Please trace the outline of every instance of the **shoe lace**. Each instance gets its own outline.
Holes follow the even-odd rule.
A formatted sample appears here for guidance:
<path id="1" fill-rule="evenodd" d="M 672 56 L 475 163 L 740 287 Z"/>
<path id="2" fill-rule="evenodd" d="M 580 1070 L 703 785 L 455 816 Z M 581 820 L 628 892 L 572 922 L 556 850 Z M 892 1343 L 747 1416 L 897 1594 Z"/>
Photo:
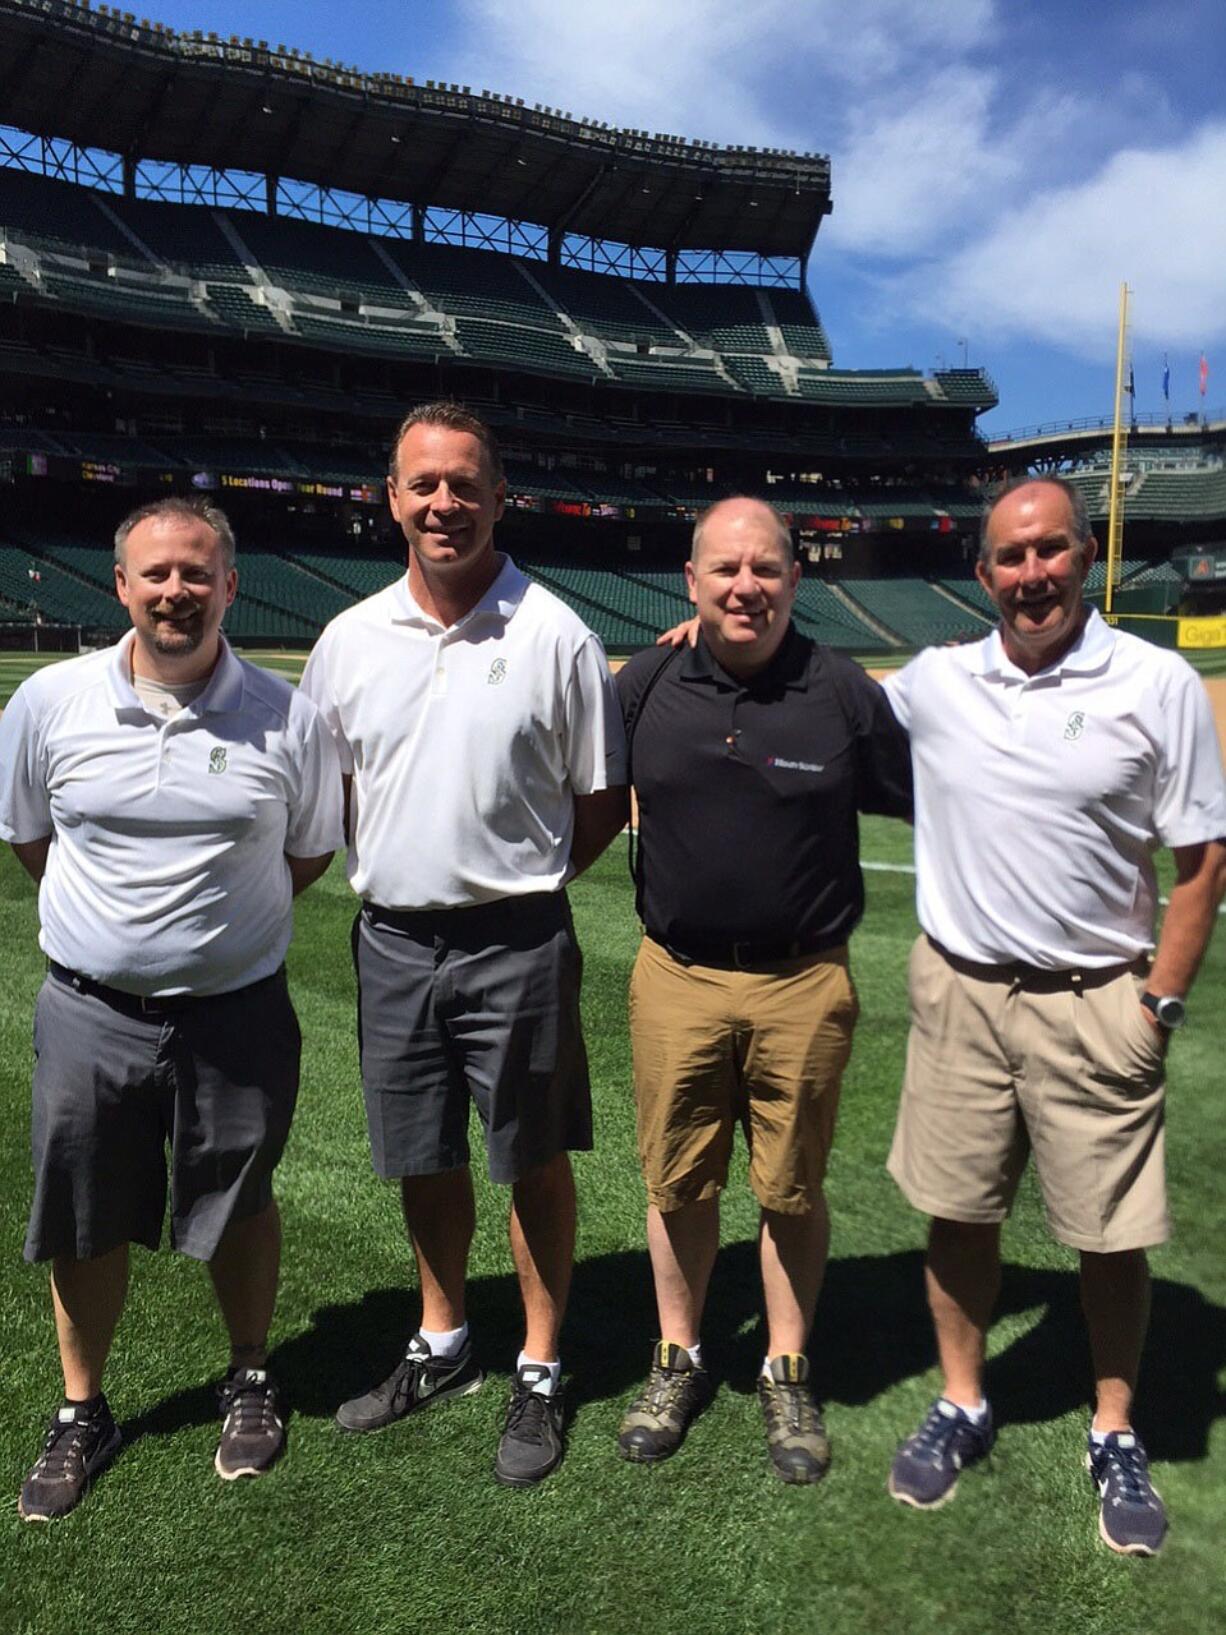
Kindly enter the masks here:
<path id="1" fill-rule="evenodd" d="M 74 1467 L 83 1463 L 83 1448 L 89 1423 L 81 1420 L 62 1421 L 54 1420 L 48 1431 L 43 1450 L 36 1464 L 35 1474 L 52 1479 L 59 1479 L 71 1474 Z"/>
<path id="2" fill-rule="evenodd" d="M 398 1411 L 403 1410 L 407 1404 L 419 1394 L 419 1382 L 426 1369 L 428 1359 L 412 1355 L 405 1355 L 392 1376 L 391 1405 Z"/>
<path id="3" fill-rule="evenodd" d="M 550 1399 L 543 1394 L 533 1390 L 516 1389 L 508 1404 L 505 1432 L 515 1435 L 519 1440 L 534 1442 L 544 1442 L 549 1412 Z"/>
<path id="4" fill-rule="evenodd" d="M 804 1435 L 821 1430 L 820 1412 L 807 1386 L 799 1383 L 783 1383 L 775 1381 L 768 1397 L 768 1412 L 772 1429 L 793 1435 Z"/>
<path id="5" fill-rule="evenodd" d="M 655 1415 L 662 1416 L 671 1411 L 684 1407 L 685 1401 L 692 1387 L 692 1376 L 689 1372 L 665 1369 L 653 1364 L 642 1399 L 641 1408 Z"/>
<path id="6" fill-rule="evenodd" d="M 960 1418 L 942 1413 L 938 1405 L 934 1405 L 912 1441 L 911 1450 L 916 1457 L 928 1459 L 935 1464 L 943 1464 L 947 1459 L 951 1445 L 956 1439 L 963 1424 Z"/>
<path id="7" fill-rule="evenodd" d="M 274 1391 L 267 1381 L 227 1382 L 223 1389 L 223 1403 L 234 1434 L 242 1435 L 269 1428 L 276 1419 Z"/>
<path id="8" fill-rule="evenodd" d="M 1111 1443 L 1103 1449 L 1110 1473 L 1108 1481 L 1113 1474 L 1121 1503 L 1142 1506 L 1151 1503 L 1153 1497 L 1149 1476 L 1146 1456 L 1139 1444 L 1129 1447 Z"/>

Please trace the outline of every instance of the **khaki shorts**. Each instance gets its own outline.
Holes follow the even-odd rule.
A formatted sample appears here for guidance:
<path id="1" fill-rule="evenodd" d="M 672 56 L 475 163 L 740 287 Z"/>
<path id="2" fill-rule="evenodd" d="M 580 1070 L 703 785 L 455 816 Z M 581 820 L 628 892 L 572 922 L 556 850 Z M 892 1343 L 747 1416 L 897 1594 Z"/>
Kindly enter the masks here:
<path id="1" fill-rule="evenodd" d="M 820 1196 L 835 1125 L 841 1077 L 849 1057 L 858 1007 L 845 946 L 748 972 L 683 963 L 645 937 L 631 977 L 630 1008 L 639 1152 L 650 1202 L 665 1213 L 718 1194 L 725 1184 L 736 1122 L 741 1121 L 750 1150 L 750 1185 L 761 1207 L 784 1214 L 808 1214 Z"/>
<path id="2" fill-rule="evenodd" d="M 1064 1245 L 1094 1252 L 1116 1252 L 1156 1245 L 1169 1237 L 1164 1168 L 1164 1035 L 1143 1017 L 1138 1001 L 1145 977 L 1129 968 L 1100 981 L 1096 973 L 1045 973 L 1029 978 L 951 962 L 922 934 L 913 947 L 909 967 L 911 1015 L 905 1078 L 888 1170 L 912 1205 L 930 1215 L 968 1223 L 996 1223 L 1007 1217 L 1028 1155 L 1032 1150 L 1051 1231 Z"/>

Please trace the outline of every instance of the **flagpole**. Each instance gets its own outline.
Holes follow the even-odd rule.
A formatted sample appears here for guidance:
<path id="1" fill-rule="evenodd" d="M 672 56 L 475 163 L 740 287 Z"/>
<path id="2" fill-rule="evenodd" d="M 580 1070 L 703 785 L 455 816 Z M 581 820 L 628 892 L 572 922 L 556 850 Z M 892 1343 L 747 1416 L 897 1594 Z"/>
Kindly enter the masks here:
<path id="1" fill-rule="evenodd" d="M 1119 581 L 1122 537 L 1122 498 L 1120 486 L 1123 449 L 1125 440 L 1122 411 L 1129 289 L 1126 282 L 1121 285 L 1118 330 L 1110 485 L 1106 575 L 1104 610 L 1108 615 L 1112 612 L 1115 587 Z"/>

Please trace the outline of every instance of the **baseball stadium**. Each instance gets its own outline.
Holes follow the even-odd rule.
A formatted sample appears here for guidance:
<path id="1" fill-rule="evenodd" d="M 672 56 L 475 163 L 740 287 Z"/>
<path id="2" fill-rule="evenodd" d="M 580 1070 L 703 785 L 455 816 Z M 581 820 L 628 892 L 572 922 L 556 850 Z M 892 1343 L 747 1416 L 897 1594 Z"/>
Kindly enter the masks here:
<path id="1" fill-rule="evenodd" d="M 1023 473 L 1059 474 L 1080 490 L 1100 541 L 1116 512 L 1121 548 L 1093 565 L 1086 593 L 1117 625 L 1186 656 L 1206 680 L 1226 746 L 1226 414 L 1112 417 L 981 433 L 999 391 L 983 368 L 848 368 L 823 322 L 811 260 L 839 183 L 823 154 L 713 145 L 691 136 L 622 128 L 485 89 L 353 69 L 281 43 L 174 29 L 89 0 L 0 0 L 0 707 L 33 670 L 117 641 L 130 623 L 114 592 L 112 533 L 133 508 L 168 495 L 205 495 L 226 510 L 238 539 L 239 590 L 224 629 L 242 655 L 294 681 L 329 620 L 404 575 L 404 543 L 384 494 L 389 444 L 407 407 L 443 398 L 463 402 L 497 434 L 508 487 L 497 545 L 595 631 L 616 664 L 691 614 L 682 568 L 698 514 L 732 494 L 761 497 L 789 528 L 803 568 L 792 615 L 800 632 L 880 674 L 925 648 L 986 637 L 997 612 L 974 573 L 985 494 Z M 286 1243 L 270 1361 L 290 1403 L 289 1455 L 266 1483 L 219 1484 L 211 1472 L 219 1337 L 208 1279 L 173 1255 L 138 1255 L 108 1385 L 125 1446 L 81 1513 L 53 1528 L 25 1528 L 9 1508 L 0 1589 L 4 1631 L 479 1631 L 483 1635 L 587 1635 L 678 1627 L 703 1635 L 804 1631 L 1210 1632 L 1226 1625 L 1220 1558 L 1226 1308 L 1220 1100 L 1226 941 L 1211 945 L 1170 1058 L 1167 1151 L 1176 1236 L 1153 1256 L 1153 1311 L 1139 1419 L 1173 1531 L 1158 1562 L 1119 1561 L 1100 1547 L 1081 1457 L 1090 1379 L 1074 1258 L 1047 1235 L 1038 1185 L 1027 1176 L 1004 1236 L 1004 1287 L 989 1343 L 988 1384 L 1007 1419 L 988 1467 L 968 1475 L 955 1508 L 919 1519 L 885 1497 L 889 1460 L 932 1396 L 937 1363 L 922 1281 L 924 1226 L 885 1175 L 907 1037 L 907 957 L 916 932 L 911 830 L 870 816 L 859 825 L 868 909 L 851 945 L 861 1010 L 828 1178 L 834 1243 L 809 1355 L 835 1449 L 832 1476 L 814 1491 L 770 1481 L 753 1390 L 760 1353 L 755 1202 L 735 1159 L 705 1328 L 717 1395 L 674 1460 L 648 1471 L 617 1459 L 614 1439 L 655 1329 L 634 1124 L 625 988 L 640 936 L 623 838 L 569 889 L 584 960 L 583 1016 L 592 1074 L 596 1151 L 577 1155 L 579 1250 L 566 1329 L 567 1457 L 554 1478 L 527 1495 L 496 1487 L 488 1468 L 520 1320 L 500 1192 L 479 1174 L 471 1273 L 473 1324 L 493 1378 L 480 1394 L 371 1439 L 339 1437 L 331 1416 L 402 1348 L 417 1293 L 398 1209 L 371 1171 L 360 1089 L 349 937 L 355 907 L 341 857 L 297 905 L 288 974 L 304 1037 L 302 1095 L 277 1185 Z M 58 1382 L 44 1277 L 18 1259 L 29 1199 L 30 1018 L 46 965 L 37 947 L 37 890 L 5 848 L 1 862 L 0 1094 L 5 1101 L 3 1478 L 15 1496 Z M 1019 884 L 1042 891 L 1044 858 L 1017 858 Z"/>

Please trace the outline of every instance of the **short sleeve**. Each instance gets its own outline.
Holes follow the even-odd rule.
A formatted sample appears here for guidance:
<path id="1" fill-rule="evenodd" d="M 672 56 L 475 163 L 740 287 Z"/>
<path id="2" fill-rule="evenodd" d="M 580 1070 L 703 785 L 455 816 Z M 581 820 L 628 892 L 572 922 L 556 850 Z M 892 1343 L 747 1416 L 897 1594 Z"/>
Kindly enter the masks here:
<path id="1" fill-rule="evenodd" d="M 54 828 L 44 766 L 42 762 L 37 723 L 23 686 L 16 692 L 0 719 L 0 839 L 19 844 L 40 840 L 52 834 Z"/>
<path id="2" fill-rule="evenodd" d="M 881 685 L 895 717 L 902 727 L 909 731 L 911 727 L 912 709 L 912 696 L 917 677 L 918 667 L 922 660 L 922 654 L 912 659 L 907 665 L 887 676 Z"/>
<path id="3" fill-rule="evenodd" d="M 284 850 L 292 857 L 315 857 L 340 849 L 344 844 L 341 772 L 337 749 L 321 713 L 309 699 L 295 700 L 299 728 L 296 794 L 290 804 Z"/>
<path id="4" fill-rule="evenodd" d="M 347 776 L 353 774 L 354 766 L 352 751 L 342 729 L 339 707 L 330 681 L 328 661 L 333 647 L 326 629 L 309 656 L 299 684 L 300 690 L 316 706 L 336 749 L 341 773 Z"/>
<path id="5" fill-rule="evenodd" d="M 1163 736 L 1159 745 L 1155 780 L 1154 829 L 1162 844 L 1168 847 L 1188 846 L 1226 837 L 1226 783 L 1212 710 L 1203 684 L 1191 667 L 1181 664 L 1167 685 L 1163 715 Z"/>
<path id="6" fill-rule="evenodd" d="M 563 755 L 573 794 L 584 795 L 626 783 L 625 739 L 621 705 L 603 648 L 597 636 L 589 635 L 576 652 L 565 702 Z"/>

